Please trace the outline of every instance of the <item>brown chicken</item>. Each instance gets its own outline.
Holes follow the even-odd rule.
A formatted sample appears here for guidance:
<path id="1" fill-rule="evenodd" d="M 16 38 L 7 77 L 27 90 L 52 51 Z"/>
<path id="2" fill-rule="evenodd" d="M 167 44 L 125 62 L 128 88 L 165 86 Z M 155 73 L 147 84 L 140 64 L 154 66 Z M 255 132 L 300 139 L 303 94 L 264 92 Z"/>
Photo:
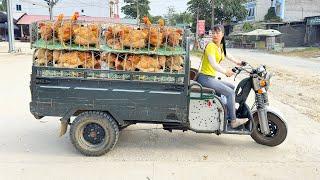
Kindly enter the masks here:
<path id="1" fill-rule="evenodd" d="M 166 62 L 166 56 L 158 56 L 159 68 L 160 69 L 162 70 L 160 71 L 164 71 L 165 70 Z"/>
<path id="2" fill-rule="evenodd" d="M 144 31 L 140 30 L 126 30 L 128 31 L 124 31 L 123 38 L 120 39 L 123 41 L 121 41 L 125 47 L 134 48 L 134 49 L 139 48 L 144 48 L 146 45 L 146 41 L 147 35 Z"/>
<path id="3" fill-rule="evenodd" d="M 93 24 L 89 24 L 89 25 L 81 27 L 76 27 L 74 30 L 74 35 L 75 37 L 74 42 L 77 44 L 85 46 L 96 45 L 97 48 L 99 45 L 99 28 L 97 25 Z"/>
<path id="4" fill-rule="evenodd" d="M 79 67 L 80 66 L 84 68 L 95 68 L 93 67 L 97 64 L 95 63 L 98 63 L 95 58 L 93 54 L 89 52 L 77 52 L 78 57 L 80 61 Z"/>
<path id="5" fill-rule="evenodd" d="M 105 33 L 105 38 L 107 45 L 113 49 L 123 49 L 122 39 L 124 38 L 124 34 L 129 32 L 132 28 L 130 28 L 127 26 L 121 25 L 117 24 L 119 25 L 110 26 L 108 27 L 106 32 Z"/>
<path id="6" fill-rule="evenodd" d="M 59 14 L 58 18 L 57 19 L 54 23 L 52 28 L 55 35 L 56 37 L 58 35 L 58 31 L 59 29 L 62 25 L 63 20 L 64 16 L 63 14 Z"/>
<path id="7" fill-rule="evenodd" d="M 62 25 L 62 26 L 58 28 L 58 38 L 61 43 L 64 47 L 66 47 L 65 42 L 70 41 L 73 37 L 74 33 L 74 29 L 78 28 L 80 26 L 76 24 L 76 22 L 79 16 L 79 13 L 77 12 L 75 12 L 73 16 L 72 16 L 70 21 L 65 21 Z"/>
<path id="8" fill-rule="evenodd" d="M 44 41 L 48 41 L 51 40 L 53 36 L 52 23 L 53 22 L 41 22 L 37 25 L 39 26 L 39 31 L 41 39 L 46 40 Z"/>
<path id="9" fill-rule="evenodd" d="M 146 39 L 149 44 L 156 48 L 153 50 L 155 50 L 160 47 L 161 43 L 162 45 L 163 37 L 163 33 L 161 31 L 164 25 L 164 21 L 162 20 L 160 21 L 159 19 L 159 25 L 154 27 L 151 26 L 151 23 L 148 17 L 145 16 L 143 19 L 145 26 L 143 30 L 147 35 Z"/>
<path id="10" fill-rule="evenodd" d="M 35 65 L 41 66 L 45 66 L 49 64 L 52 64 L 53 58 L 53 56 L 52 51 L 45 49 L 36 49 L 35 56 Z"/>
<path id="11" fill-rule="evenodd" d="M 121 65 L 124 67 L 121 69 L 128 71 L 135 71 L 137 68 L 137 66 L 140 61 L 140 55 L 128 55 L 127 58 L 127 60 L 123 60 Z"/>
<path id="12" fill-rule="evenodd" d="M 163 40 L 165 43 L 166 41 L 168 45 L 174 47 L 178 45 L 179 45 L 181 38 L 182 40 L 183 31 L 181 29 L 171 28 L 165 28 L 164 30 L 163 28 L 164 38 Z"/>
<path id="13" fill-rule="evenodd" d="M 78 56 L 78 52 L 77 51 L 74 51 L 70 52 L 62 53 L 59 58 L 59 60 L 57 66 L 58 67 L 72 68 L 76 68 L 80 65 L 82 65 L 80 60 Z"/>
<path id="14" fill-rule="evenodd" d="M 159 65 L 159 61 L 157 59 L 150 56 L 142 55 L 140 60 L 137 65 L 137 67 L 140 71 L 147 72 L 159 72 L 160 70 Z"/>
<path id="15" fill-rule="evenodd" d="M 117 55 L 110 53 L 106 53 L 108 54 L 103 54 L 101 55 L 99 63 L 100 63 L 101 67 L 101 69 L 107 69 L 107 70 L 111 68 L 112 69 L 116 68 L 115 67 L 115 63 L 117 60 Z"/>
<path id="16" fill-rule="evenodd" d="M 166 66 L 172 71 L 176 71 L 181 72 L 183 69 L 183 57 L 181 56 L 168 56 L 166 60 Z"/>
<path id="17" fill-rule="evenodd" d="M 60 63 L 60 56 L 63 52 L 64 51 L 54 50 L 53 53 L 53 63 L 54 61 L 53 65 L 58 67 Z"/>

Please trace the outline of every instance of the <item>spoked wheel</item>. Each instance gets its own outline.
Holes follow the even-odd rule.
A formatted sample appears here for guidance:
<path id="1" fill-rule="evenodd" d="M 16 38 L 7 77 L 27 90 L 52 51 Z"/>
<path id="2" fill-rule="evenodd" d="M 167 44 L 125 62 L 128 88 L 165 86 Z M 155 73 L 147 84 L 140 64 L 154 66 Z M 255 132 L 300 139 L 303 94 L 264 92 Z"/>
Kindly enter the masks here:
<path id="1" fill-rule="evenodd" d="M 113 118 L 109 115 L 105 113 L 97 112 L 86 112 L 81 114 L 75 119 L 71 125 L 70 134 L 70 138 L 72 143 L 78 151 L 85 155 L 90 156 L 99 156 L 104 154 L 111 150 L 115 145 L 118 139 L 119 133 L 119 129 L 117 124 Z"/>
<path id="2" fill-rule="evenodd" d="M 253 116 L 254 120 L 253 127 L 253 131 L 251 135 L 251 136 L 257 143 L 269 146 L 276 146 L 280 144 L 286 139 L 287 133 L 287 128 L 286 124 L 280 117 L 275 114 L 271 112 L 268 112 L 267 115 L 270 132 L 267 136 L 261 133 L 259 121 L 257 113 L 256 112 Z"/>

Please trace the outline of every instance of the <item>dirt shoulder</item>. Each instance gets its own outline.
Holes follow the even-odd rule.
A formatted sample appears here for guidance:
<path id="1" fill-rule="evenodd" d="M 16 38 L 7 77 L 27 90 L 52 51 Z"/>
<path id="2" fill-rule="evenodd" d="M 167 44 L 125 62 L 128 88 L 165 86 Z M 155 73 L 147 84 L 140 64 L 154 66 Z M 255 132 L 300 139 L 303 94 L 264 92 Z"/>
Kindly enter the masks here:
<path id="1" fill-rule="evenodd" d="M 320 95 L 320 71 L 317 72 L 320 62 L 316 62 L 305 59 L 298 59 L 291 57 L 281 57 L 273 55 L 269 55 L 265 53 L 254 52 L 241 50 L 231 50 L 234 56 L 236 56 L 247 61 L 251 64 L 256 66 L 260 64 L 266 64 L 269 71 L 270 71 L 275 75 L 271 78 L 272 83 L 270 91 L 270 96 L 271 96 L 285 104 L 286 104 L 296 109 L 303 114 L 304 114 L 316 121 L 320 122 Z"/>
<path id="2" fill-rule="evenodd" d="M 298 49 L 288 50 L 290 51 L 279 52 L 273 53 L 277 55 L 291 56 L 306 58 L 319 58 L 320 56 L 320 48 L 314 47 L 307 47 L 309 48 Z"/>

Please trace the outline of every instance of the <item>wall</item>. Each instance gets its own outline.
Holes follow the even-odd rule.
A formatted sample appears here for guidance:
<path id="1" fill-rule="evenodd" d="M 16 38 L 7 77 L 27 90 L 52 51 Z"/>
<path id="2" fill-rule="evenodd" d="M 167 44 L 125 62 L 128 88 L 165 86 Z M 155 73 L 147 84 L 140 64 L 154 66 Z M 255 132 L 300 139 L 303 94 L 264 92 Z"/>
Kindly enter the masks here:
<path id="1" fill-rule="evenodd" d="M 54 7 L 53 12 L 55 16 L 60 14 L 64 12 L 65 16 L 69 16 L 73 14 L 73 12 L 77 11 L 81 13 L 82 8 L 84 10 L 84 14 L 88 16 L 99 17 L 108 17 L 109 15 L 109 10 L 108 6 L 110 1 L 104 0 L 60 0 L 60 2 Z M 22 12 L 25 12 L 30 15 L 49 15 L 49 13 L 47 8 L 35 5 L 32 5 L 32 3 L 27 3 L 20 0 L 13 0 L 13 4 L 14 12 L 18 12 L 16 10 L 16 4 L 20 4 L 22 7 Z M 32 2 L 38 2 L 42 4 L 45 4 L 43 0 L 32 0 Z"/>
<path id="2" fill-rule="evenodd" d="M 282 33 L 283 33 L 280 37 L 281 41 L 284 42 L 286 48 L 287 47 L 297 47 L 304 46 L 305 44 L 305 39 L 306 25 L 302 22 L 297 24 L 293 24 L 277 25 L 268 25 L 268 28 L 270 28 L 278 30 Z"/>
<path id="3" fill-rule="evenodd" d="M 285 0 L 285 10 L 284 15 L 285 13 L 284 20 L 285 21 L 299 21 L 304 19 L 304 17 L 320 15 L 320 0 Z"/>

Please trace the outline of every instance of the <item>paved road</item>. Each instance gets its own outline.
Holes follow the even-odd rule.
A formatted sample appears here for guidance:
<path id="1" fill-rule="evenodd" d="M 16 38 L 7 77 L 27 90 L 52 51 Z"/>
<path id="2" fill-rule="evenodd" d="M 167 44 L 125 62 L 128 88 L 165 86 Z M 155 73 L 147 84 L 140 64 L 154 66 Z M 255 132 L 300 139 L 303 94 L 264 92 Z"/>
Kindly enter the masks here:
<path id="1" fill-rule="evenodd" d="M 249 136 L 198 134 L 191 132 L 185 132 L 175 131 L 171 133 L 159 129 L 147 130 L 136 130 L 138 129 L 158 127 L 147 125 L 138 125 L 130 127 L 121 133 L 119 141 L 114 150 L 105 156 L 93 158 L 83 156 L 76 151 L 70 143 L 68 135 L 58 139 L 59 123 L 57 118 L 44 118 L 40 121 L 35 119 L 30 113 L 28 107 L 30 100 L 29 80 L 31 68 L 31 55 L 25 55 L 17 56 L 0 54 L 0 75 L 1 79 L 0 98 L 0 110 L 1 114 L 0 127 L 0 179 L 116 179 L 201 179 L 205 180 L 221 178 L 226 179 L 234 178 L 241 179 L 320 179 L 320 124 L 301 114 L 293 108 L 274 99 L 271 100 L 273 106 L 281 110 L 288 122 L 289 131 L 287 140 L 280 146 L 271 148 L 256 144 Z"/>

